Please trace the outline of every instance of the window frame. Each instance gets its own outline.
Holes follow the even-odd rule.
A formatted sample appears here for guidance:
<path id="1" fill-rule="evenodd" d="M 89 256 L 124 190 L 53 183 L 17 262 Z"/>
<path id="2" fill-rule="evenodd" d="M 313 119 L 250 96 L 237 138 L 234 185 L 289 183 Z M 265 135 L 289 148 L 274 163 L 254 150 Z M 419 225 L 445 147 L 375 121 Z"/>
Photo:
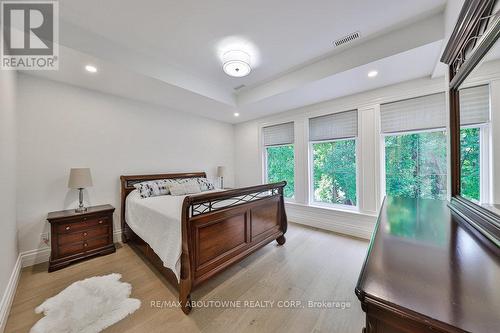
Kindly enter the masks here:
<path id="1" fill-rule="evenodd" d="M 359 211 L 360 206 L 359 179 L 359 141 L 358 136 L 354 137 L 336 139 L 313 141 L 308 141 L 308 177 L 309 181 L 308 196 L 308 205 L 314 207 L 345 210 L 352 211 Z M 356 205 L 349 205 L 334 203 L 328 203 L 315 200 L 314 191 L 314 160 L 313 145 L 319 143 L 326 143 L 343 141 L 347 141 L 350 140 L 354 140 L 355 144 L 355 150 L 356 156 L 355 160 L 356 166 L 355 176 L 356 182 Z"/>
<path id="2" fill-rule="evenodd" d="M 294 163 L 293 167 L 294 173 L 294 182 L 295 184 L 295 180 L 296 166 L 295 168 L 296 159 L 295 142 L 290 144 L 268 145 L 269 146 L 262 145 L 263 163 L 263 180 L 264 184 L 269 182 L 268 177 L 268 157 L 267 148 L 272 147 L 280 147 L 291 146 L 293 147 L 294 157 Z M 293 197 L 289 198 L 284 196 L 286 195 L 283 195 L 285 202 L 295 202 L 296 194 L 296 189 L 294 185 Z"/>
<path id="3" fill-rule="evenodd" d="M 417 134 L 426 133 L 439 132 L 443 132 L 447 138 L 448 132 L 447 127 L 440 127 L 442 128 L 437 128 L 417 130 L 406 131 L 386 133 L 380 133 L 380 141 L 381 139 L 380 148 L 381 146 L 380 152 L 381 156 L 380 161 L 380 165 L 381 175 L 380 173 L 381 191 L 383 196 L 387 196 L 386 185 L 386 171 L 386 142 L 385 138 L 391 136 L 396 136 Z M 451 193 L 447 182 L 446 195 L 447 197 Z M 447 143 L 446 155 L 447 153 L 447 161 L 449 157 L 449 152 L 448 145 Z M 448 179 L 449 175 L 448 174 L 449 170 L 447 164 L 447 173 L 446 178 Z"/>

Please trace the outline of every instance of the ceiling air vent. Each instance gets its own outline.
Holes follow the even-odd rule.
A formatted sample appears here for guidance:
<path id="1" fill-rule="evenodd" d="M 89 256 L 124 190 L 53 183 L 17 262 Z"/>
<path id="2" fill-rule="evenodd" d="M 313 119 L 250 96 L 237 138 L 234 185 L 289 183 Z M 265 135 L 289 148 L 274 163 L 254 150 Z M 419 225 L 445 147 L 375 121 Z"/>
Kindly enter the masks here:
<path id="1" fill-rule="evenodd" d="M 344 37 L 334 41 L 333 44 L 336 47 L 338 47 L 346 44 L 351 42 L 356 39 L 360 38 L 361 36 L 360 32 L 354 32 Z"/>

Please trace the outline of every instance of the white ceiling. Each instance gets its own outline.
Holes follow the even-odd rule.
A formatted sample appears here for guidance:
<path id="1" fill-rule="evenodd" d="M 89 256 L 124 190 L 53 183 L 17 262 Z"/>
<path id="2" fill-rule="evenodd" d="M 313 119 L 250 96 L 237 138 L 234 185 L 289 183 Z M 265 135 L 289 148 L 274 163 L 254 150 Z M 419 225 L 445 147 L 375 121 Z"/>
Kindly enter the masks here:
<path id="1" fill-rule="evenodd" d="M 443 10 L 447 0 L 312 0 L 308 1 L 264 0 L 244 1 L 214 0 L 210 1 L 188 0 L 181 1 L 165 0 L 134 1 L 128 0 L 60 0 L 60 70 L 56 72 L 41 71 L 28 73 L 104 92 L 140 100 L 229 122 L 243 121 L 332 98 L 432 74 L 438 60 L 444 34 Z M 235 41 L 241 41 L 243 48 L 249 47 L 253 57 L 254 69 L 246 78 L 231 78 L 222 73 L 219 52 Z M 332 41 L 354 31 L 360 31 L 362 36 L 360 40 L 346 47 L 333 49 Z M 83 66 L 91 61 L 100 69 L 95 76 L 82 71 Z M 376 79 L 368 79 L 365 72 L 376 68 L 380 74 Z M 233 88 L 242 84 L 248 86 L 235 93 Z M 242 114 L 238 119 L 231 116 L 236 110 Z"/>

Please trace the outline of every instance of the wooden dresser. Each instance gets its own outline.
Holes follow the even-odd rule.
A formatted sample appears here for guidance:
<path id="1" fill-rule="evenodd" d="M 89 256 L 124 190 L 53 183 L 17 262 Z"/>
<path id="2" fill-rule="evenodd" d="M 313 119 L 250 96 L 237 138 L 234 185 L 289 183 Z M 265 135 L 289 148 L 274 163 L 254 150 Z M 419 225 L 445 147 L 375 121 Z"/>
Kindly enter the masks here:
<path id="1" fill-rule="evenodd" d="M 113 242 L 113 213 L 115 209 L 112 205 L 102 205 L 100 206 L 89 207 L 87 211 L 83 213 L 76 213 L 75 210 L 68 210 L 49 213 L 47 219 L 51 225 L 51 255 L 49 263 L 49 272 L 60 269 L 75 261 L 94 256 L 107 254 L 115 252 L 115 246 Z"/>
<path id="2" fill-rule="evenodd" d="M 429 332 L 467 332 L 496 333 L 500 332 L 500 264 L 498 249 L 492 248 L 472 234 L 460 218 L 452 213 L 445 201 L 434 200 L 398 199 L 387 198 L 382 207 L 376 229 L 372 238 L 366 260 L 360 274 L 357 286 L 355 291 L 366 314 L 366 333 L 387 333 L 404 332 L 408 333 Z"/>

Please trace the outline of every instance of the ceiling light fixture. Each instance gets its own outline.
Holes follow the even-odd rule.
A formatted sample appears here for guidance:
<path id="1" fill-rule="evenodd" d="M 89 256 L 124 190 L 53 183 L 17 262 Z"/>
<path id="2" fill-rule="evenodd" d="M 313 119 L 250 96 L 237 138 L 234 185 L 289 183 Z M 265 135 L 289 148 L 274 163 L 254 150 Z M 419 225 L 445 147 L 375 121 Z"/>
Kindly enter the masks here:
<path id="1" fill-rule="evenodd" d="M 236 117 L 239 117 L 239 113 L 235 112 L 237 113 L 234 113 L 235 118 Z"/>
<path id="2" fill-rule="evenodd" d="M 251 72 L 250 59 L 249 54 L 243 51 L 237 50 L 232 50 L 225 53 L 222 58 L 223 62 L 223 69 L 226 74 L 233 77 L 243 77 L 247 75 Z"/>
<path id="3" fill-rule="evenodd" d="M 378 71 L 374 70 L 372 72 L 371 70 L 368 74 L 368 77 L 372 78 L 377 76 L 378 75 Z"/>
<path id="4" fill-rule="evenodd" d="M 86 71 L 90 72 L 91 73 L 95 73 L 97 72 L 97 68 L 95 66 L 91 65 L 86 65 L 85 67 Z"/>

